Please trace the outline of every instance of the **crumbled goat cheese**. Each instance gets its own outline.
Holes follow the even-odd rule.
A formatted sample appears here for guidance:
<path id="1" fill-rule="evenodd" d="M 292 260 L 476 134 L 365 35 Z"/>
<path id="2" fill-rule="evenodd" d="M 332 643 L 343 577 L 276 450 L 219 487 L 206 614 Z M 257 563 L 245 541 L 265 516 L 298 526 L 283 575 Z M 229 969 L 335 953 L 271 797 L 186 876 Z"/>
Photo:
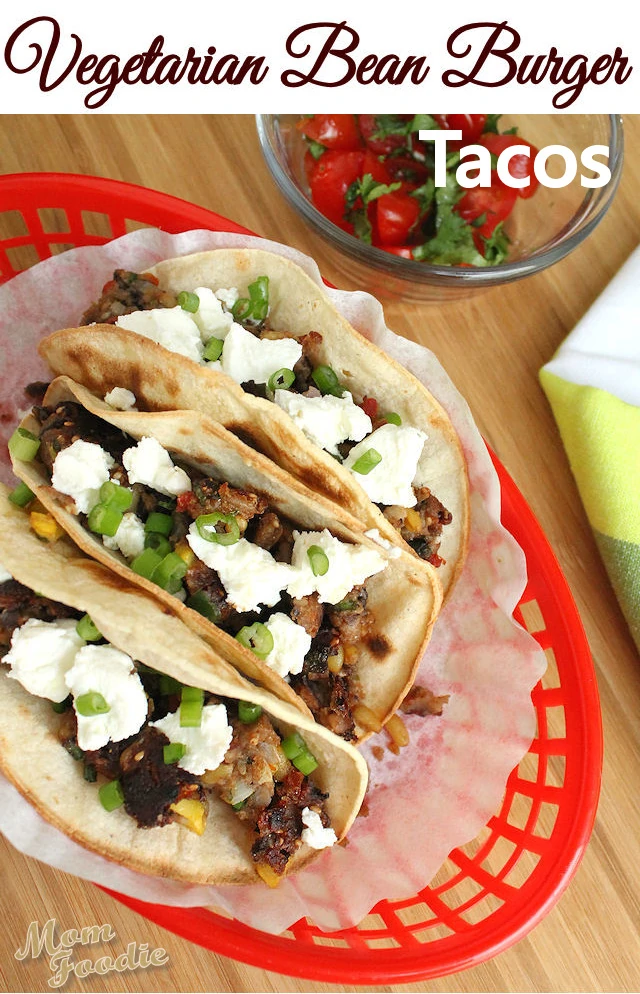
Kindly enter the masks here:
<path id="1" fill-rule="evenodd" d="M 303 597 L 317 590 L 320 602 L 334 604 L 342 600 L 354 586 L 361 584 L 369 577 L 385 569 L 387 565 L 385 558 L 377 551 L 361 545 L 354 545 L 341 542 L 326 529 L 321 532 L 294 532 L 294 546 L 292 556 L 292 564 L 295 574 L 286 589 L 292 597 Z M 308 553 L 310 546 L 318 546 L 326 555 L 329 563 L 327 571 L 324 575 L 314 576 Z"/>
<path id="2" fill-rule="evenodd" d="M 127 411 L 134 410 L 136 402 L 135 394 L 125 388 L 115 387 L 105 395 L 104 399 L 105 403 L 116 410 Z"/>
<path id="3" fill-rule="evenodd" d="M 292 369 L 302 355 L 302 346 L 296 339 L 259 339 L 239 325 L 234 323 L 226 337 L 221 359 L 223 371 L 238 383 L 252 381 L 258 384 L 265 384 L 273 374 L 282 368 Z"/>
<path id="4" fill-rule="evenodd" d="M 67 671 L 65 679 L 68 690 L 73 696 L 75 709 L 77 698 L 92 692 L 101 694 L 109 707 L 108 713 L 86 716 L 78 713 L 76 708 L 78 746 L 83 750 L 97 750 L 111 741 L 116 742 L 135 734 L 145 722 L 148 711 L 148 701 L 141 681 L 130 656 L 111 645 L 86 645 L 77 652 L 73 666 Z"/>
<path id="5" fill-rule="evenodd" d="M 226 308 L 230 311 L 239 298 L 240 294 L 238 289 L 234 287 L 230 288 L 221 288 L 215 291 L 215 296 L 223 303 Z"/>
<path id="6" fill-rule="evenodd" d="M 198 287 L 193 292 L 199 297 L 199 306 L 197 311 L 189 315 L 197 326 L 200 333 L 202 342 L 206 343 L 210 338 L 225 339 L 233 323 L 233 318 L 231 314 L 223 309 L 221 301 L 211 289 L 204 287 Z"/>
<path id="7" fill-rule="evenodd" d="M 51 482 L 54 489 L 73 498 L 78 512 L 87 513 L 99 502 L 100 489 L 103 483 L 109 480 L 111 468 L 115 465 L 113 457 L 98 444 L 79 439 L 58 453 L 53 464 L 53 470 Z"/>
<path id="8" fill-rule="evenodd" d="M 234 544 L 226 546 L 203 539 L 198 532 L 197 525 L 193 521 L 186 539 L 196 556 L 212 569 L 216 570 L 226 591 L 229 602 L 239 611 L 256 611 L 261 605 L 272 606 L 278 602 L 282 591 L 293 578 L 294 572 L 290 566 L 276 561 L 268 551 L 242 538 Z"/>
<path id="9" fill-rule="evenodd" d="M 118 317 L 117 326 L 149 339 L 171 351 L 198 362 L 202 360 L 203 346 L 199 327 L 188 312 L 177 306 L 173 308 L 159 308 L 148 310 L 135 311 Z"/>
<path id="10" fill-rule="evenodd" d="M 311 646 L 312 638 L 302 626 L 297 624 L 286 614 L 278 612 L 268 618 L 265 624 L 272 635 L 274 640 L 274 647 L 264 660 L 267 665 L 283 678 L 300 673 L 303 668 L 305 657 Z"/>
<path id="11" fill-rule="evenodd" d="M 351 450 L 344 463 L 373 502 L 387 506 L 392 505 L 399 505 L 403 507 L 413 507 L 417 501 L 412 484 L 427 435 L 415 427 L 386 424 L 379 428 Z M 380 462 L 366 474 L 353 472 L 353 465 L 370 449 L 375 449 L 382 457 Z"/>
<path id="12" fill-rule="evenodd" d="M 5 655 L 3 662 L 11 667 L 9 677 L 18 681 L 29 693 L 59 703 L 65 700 L 69 693 L 64 676 L 73 665 L 77 653 L 86 643 L 76 632 L 77 621 L 70 619 L 61 619 L 51 622 L 46 622 L 36 619 L 30 619 L 13 632 L 10 651 Z"/>
<path id="13" fill-rule="evenodd" d="M 197 776 L 204 774 L 208 770 L 215 770 L 220 766 L 230 745 L 233 733 L 232 727 L 228 724 L 226 708 L 223 704 L 210 704 L 203 706 L 201 724 L 197 727 L 180 727 L 180 709 L 154 722 L 150 722 L 151 727 L 157 728 L 167 736 L 172 743 L 182 743 L 187 750 L 178 762 L 179 767 Z"/>
<path id="14" fill-rule="evenodd" d="M 145 545 L 145 526 L 135 513 L 129 512 L 124 514 L 116 533 L 112 538 L 103 534 L 103 543 L 106 548 L 115 551 L 120 551 L 126 559 L 132 560 L 143 552 Z"/>
<path id="15" fill-rule="evenodd" d="M 275 403 L 289 414 L 308 439 L 334 455 L 339 455 L 338 445 L 346 440 L 361 441 L 372 429 L 372 422 L 366 413 L 354 403 L 352 395 L 348 392 L 341 398 L 330 395 L 318 397 L 307 397 L 284 390 L 275 390 Z"/>
<path id="16" fill-rule="evenodd" d="M 124 451 L 123 458 L 123 464 L 127 472 L 130 484 L 138 482 L 146 485 L 167 496 L 175 496 L 191 490 L 191 482 L 186 472 L 182 469 L 174 465 L 169 454 L 156 439 L 149 437 L 144 437 L 134 446 Z"/>
<path id="17" fill-rule="evenodd" d="M 333 828 L 325 828 L 318 813 L 307 807 L 302 810 L 302 821 L 305 827 L 301 834 L 301 838 L 302 842 L 317 850 L 326 848 L 334 845 L 337 841 L 337 837 Z"/>

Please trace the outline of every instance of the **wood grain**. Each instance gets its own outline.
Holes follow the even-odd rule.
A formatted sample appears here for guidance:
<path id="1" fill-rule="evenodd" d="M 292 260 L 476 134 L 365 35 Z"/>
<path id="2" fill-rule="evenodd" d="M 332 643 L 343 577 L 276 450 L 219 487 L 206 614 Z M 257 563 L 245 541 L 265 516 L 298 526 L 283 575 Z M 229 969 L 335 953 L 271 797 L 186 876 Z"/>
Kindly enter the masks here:
<path id="1" fill-rule="evenodd" d="M 432 348 L 468 400 L 480 427 L 531 504 L 558 557 L 573 592 L 590 641 L 599 679 L 606 746 L 602 794 L 595 830 L 582 865 L 562 900 L 533 932 L 513 948 L 480 967 L 440 980 L 391 988 L 342 988 L 346 990 L 471 991 L 634 991 L 640 989 L 640 665 L 591 535 L 551 413 L 537 380 L 538 371 L 637 244 L 640 227 L 640 117 L 626 118 L 627 157 L 621 186 L 611 210 L 596 232 L 571 256 L 539 276 L 443 307 L 394 303 L 385 306 L 391 328 Z M 195 202 L 226 215 L 264 235 L 310 252 L 309 232 L 278 194 L 261 159 L 252 117 L 216 115 L 206 117 L 0 116 L 1 171 L 6 172 L 49 170 L 97 174 L 142 184 Z M 50 974 L 46 960 L 18 962 L 14 957 L 31 921 L 56 917 L 62 929 L 110 922 L 118 936 L 103 950 L 122 952 L 131 941 L 167 949 L 169 964 L 149 971 L 71 981 L 65 989 L 88 991 L 326 991 L 332 988 L 252 968 L 221 958 L 170 934 L 125 909 L 94 886 L 23 857 L 0 840 L 0 913 L 5 924 L 0 937 L 0 987 L 6 991 L 45 991 Z M 326 276 L 340 286 L 345 282 L 315 240 L 312 251 Z"/>

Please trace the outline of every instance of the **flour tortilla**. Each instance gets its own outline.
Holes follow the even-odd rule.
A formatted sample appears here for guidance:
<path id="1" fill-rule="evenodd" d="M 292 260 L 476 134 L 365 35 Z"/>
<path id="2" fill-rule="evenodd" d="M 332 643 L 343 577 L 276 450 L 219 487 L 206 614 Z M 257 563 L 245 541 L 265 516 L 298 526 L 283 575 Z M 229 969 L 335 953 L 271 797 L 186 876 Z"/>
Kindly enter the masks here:
<path id="1" fill-rule="evenodd" d="M 28 514 L 9 503 L 6 489 L 0 485 L 0 561 L 17 580 L 47 597 L 89 614 L 105 637 L 131 657 L 182 682 L 225 697 L 250 701 L 262 706 L 283 736 L 299 731 L 320 763 L 312 778 L 329 797 L 325 805 L 338 838 L 344 838 L 361 806 L 367 783 L 367 766 L 358 751 L 272 695 L 248 682 L 180 621 L 178 615 L 104 566 L 83 556 L 66 537 L 51 545 L 41 542 L 30 528 Z M 90 850 L 140 872 L 201 884 L 243 884 L 261 882 L 249 853 L 254 836 L 225 803 L 209 792 L 209 817 L 202 837 L 175 823 L 152 829 L 141 829 L 123 808 L 109 813 L 100 805 L 96 785 L 84 781 L 81 764 L 73 760 L 56 738 L 60 717 L 54 712 L 49 701 L 30 694 L 0 670 L 0 769 L 47 821 Z M 287 873 L 301 869 L 318 853 L 304 844 L 289 862 Z"/>
<path id="2" fill-rule="evenodd" d="M 396 411 L 404 424 L 424 430 L 428 436 L 419 467 L 423 481 L 453 515 L 453 522 L 444 528 L 439 552 L 447 562 L 437 570 L 445 595 L 451 591 L 463 565 L 468 544 L 469 506 L 467 470 L 459 439 L 444 409 L 417 379 L 393 359 L 357 332 L 340 314 L 323 291 L 299 266 L 279 255 L 256 249 L 220 249 L 163 261 L 151 269 L 163 288 L 176 292 L 206 286 L 212 289 L 236 287 L 244 297 L 248 285 L 261 275 L 270 276 L 270 326 L 298 338 L 313 330 L 322 333 L 321 361 L 333 367 L 342 383 L 359 399 L 372 394 L 379 402 L 380 411 Z M 414 554 L 351 474 L 325 451 L 309 441 L 288 415 L 275 404 L 244 392 L 231 378 L 174 353 L 140 336 L 110 324 L 58 331 L 42 341 L 39 351 L 56 375 L 68 374 L 101 398 L 114 387 L 125 387 L 136 395 L 138 408 L 150 411 L 186 409 L 198 410 L 219 422 L 310 487 L 345 508 L 369 528 L 376 528 L 389 540 Z"/>
<path id="3" fill-rule="evenodd" d="M 305 530 L 329 529 L 340 540 L 369 546 L 388 560 L 385 569 L 367 581 L 368 605 L 375 619 L 374 637 L 361 647 L 354 668 L 361 688 L 360 698 L 384 724 L 395 711 L 414 682 L 415 674 L 441 605 L 441 592 L 433 570 L 425 571 L 416 558 L 394 547 L 395 558 L 357 531 L 363 527 L 345 511 L 305 487 L 259 453 L 245 445 L 218 424 L 197 412 L 183 411 L 155 413 L 116 412 L 65 376 L 52 382 L 43 403 L 51 407 L 64 400 L 75 400 L 92 412 L 136 438 L 153 435 L 176 458 L 234 486 L 265 494 L 273 508 Z M 135 574 L 120 553 L 106 549 L 100 537 L 91 533 L 69 509 L 70 501 L 52 489 L 48 472 L 38 461 L 27 463 L 14 460 L 14 472 L 25 482 L 81 549 L 178 612 L 186 624 L 248 677 L 310 716 L 309 710 L 289 684 L 237 640 L 145 578 Z M 21 424 L 30 431 L 39 431 L 34 417 L 30 414 Z M 359 729 L 359 737 L 365 737 L 365 729 Z"/>

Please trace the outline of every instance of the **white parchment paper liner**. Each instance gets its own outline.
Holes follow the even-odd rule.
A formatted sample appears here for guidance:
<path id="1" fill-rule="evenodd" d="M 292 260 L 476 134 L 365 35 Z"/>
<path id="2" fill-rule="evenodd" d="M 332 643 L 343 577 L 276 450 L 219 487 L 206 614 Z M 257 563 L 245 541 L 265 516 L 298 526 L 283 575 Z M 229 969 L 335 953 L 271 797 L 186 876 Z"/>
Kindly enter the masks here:
<path id="1" fill-rule="evenodd" d="M 369 814 L 356 820 L 347 847 L 328 850 L 309 868 L 273 891 L 263 887 L 199 887 L 137 874 L 89 852 L 44 822 L 13 787 L 0 778 L 0 829 L 17 849 L 45 863 L 142 900 L 171 905 L 220 907 L 245 924 L 276 934 L 306 915 L 325 931 L 348 927 L 360 921 L 380 899 L 406 899 L 428 884 L 451 850 L 475 837 L 499 806 L 510 771 L 526 753 L 536 727 L 530 692 L 545 670 L 546 659 L 534 640 L 510 618 L 527 583 L 524 553 L 499 523 L 500 491 L 498 480 L 467 405 L 431 352 L 394 334 L 385 325 L 381 305 L 367 293 L 326 290 L 334 304 L 356 328 L 404 365 L 429 388 L 447 410 L 461 438 L 468 461 L 472 494 L 472 526 L 468 562 L 450 600 L 440 616 L 417 679 L 437 694 L 451 694 L 442 718 L 405 717 L 412 741 L 397 757 L 388 751 L 380 762 L 371 753 L 376 737 L 363 748 L 370 767 Z M 103 246 L 75 249 L 41 263 L 0 288 L 0 341 L 3 371 L 0 380 L 0 433 L 5 444 L 25 403 L 23 388 L 30 380 L 50 378 L 35 349 L 40 337 L 54 329 L 74 325 L 116 267 L 140 271 L 163 259 L 211 248 L 258 246 L 294 259 L 318 284 L 322 282 L 315 262 L 286 246 L 242 235 L 194 231 L 173 236 L 150 229 L 135 232 Z M 12 481 L 4 444 L 0 474 L 8 482 Z"/>

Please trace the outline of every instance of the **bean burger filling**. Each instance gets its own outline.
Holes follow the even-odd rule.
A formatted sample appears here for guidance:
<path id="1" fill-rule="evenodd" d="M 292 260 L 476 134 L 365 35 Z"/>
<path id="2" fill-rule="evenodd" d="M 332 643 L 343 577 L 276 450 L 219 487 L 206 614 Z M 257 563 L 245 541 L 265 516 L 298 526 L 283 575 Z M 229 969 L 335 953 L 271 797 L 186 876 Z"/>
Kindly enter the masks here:
<path id="1" fill-rule="evenodd" d="M 269 326 L 269 277 L 259 277 L 248 289 L 249 296 L 241 299 L 236 288 L 213 290 L 205 287 L 173 294 L 161 289 L 155 276 L 118 270 L 105 286 L 101 298 L 82 316 L 81 323 L 113 323 L 149 338 L 169 349 L 227 374 L 250 393 L 272 401 L 289 415 L 310 441 L 321 446 L 350 471 L 393 526 L 420 557 L 437 567 L 446 562 L 439 554 L 443 528 L 452 522 L 452 516 L 428 486 L 428 467 L 423 465 L 422 457 L 426 436 L 421 430 L 403 424 L 398 413 L 381 410 L 374 396 L 354 397 L 340 381 L 334 370 L 323 361 L 323 336 L 314 330 L 297 339 Z"/>
<path id="2" fill-rule="evenodd" d="M 35 593 L 0 570 L 0 656 L 7 678 L 17 680 L 27 692 L 50 700 L 59 717 L 58 741 L 82 766 L 85 780 L 96 783 L 98 800 L 108 812 L 122 807 L 141 829 L 178 823 L 200 835 L 204 832 L 212 793 L 233 809 L 237 818 L 246 824 L 253 838 L 251 855 L 262 878 L 273 885 L 303 842 L 319 850 L 337 841 L 326 810 L 326 795 L 309 778 L 318 765 L 299 732 L 282 737 L 261 707 L 249 702 L 232 700 L 187 686 L 138 662 L 105 640 L 89 617 Z"/>
<path id="3" fill-rule="evenodd" d="M 278 512 L 264 495 L 230 486 L 226 481 L 206 476 L 179 462 L 153 438 L 133 439 L 73 402 L 63 402 L 54 408 L 34 407 L 40 430 L 30 443 L 71 512 L 109 549 L 123 556 L 132 570 L 165 589 L 236 639 L 294 687 L 319 722 L 349 741 L 355 738 L 360 696 L 356 668 L 361 650 L 381 643 L 368 602 L 367 579 L 386 568 L 387 560 L 376 550 L 339 541 L 328 531 L 304 531 Z"/>

